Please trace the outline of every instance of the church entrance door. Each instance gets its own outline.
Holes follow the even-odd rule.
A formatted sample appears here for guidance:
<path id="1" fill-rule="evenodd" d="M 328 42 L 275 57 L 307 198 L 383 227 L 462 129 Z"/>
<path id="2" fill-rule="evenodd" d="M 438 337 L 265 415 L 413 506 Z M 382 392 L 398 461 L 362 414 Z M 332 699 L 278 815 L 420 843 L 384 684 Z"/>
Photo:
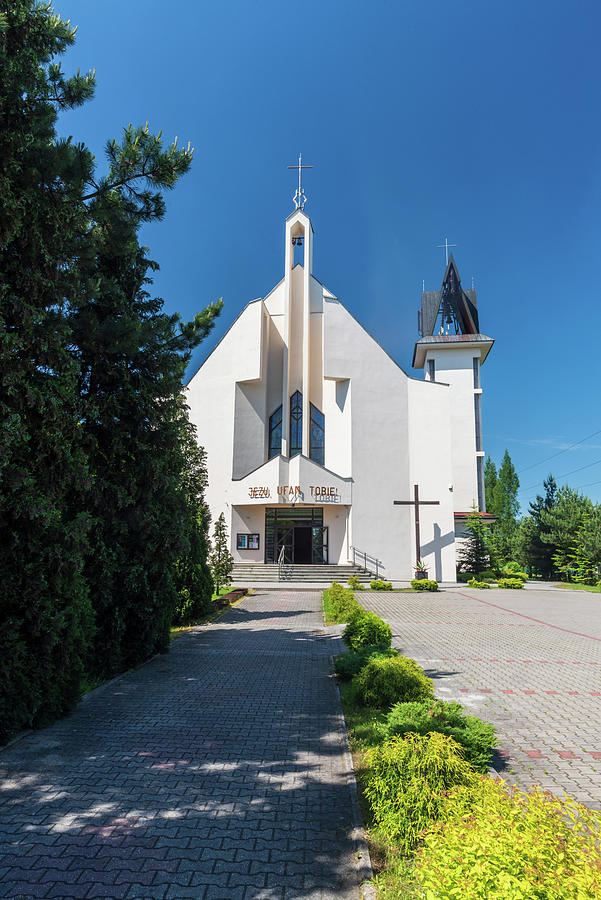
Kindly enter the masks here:
<path id="1" fill-rule="evenodd" d="M 283 558 L 286 563 L 299 564 L 323 564 L 328 562 L 328 527 L 323 525 L 323 508 L 299 507 L 293 508 L 282 507 L 275 509 L 266 508 L 265 549 L 265 563 L 277 563 L 283 548 Z"/>
<path id="2" fill-rule="evenodd" d="M 293 562 L 297 564 L 312 564 L 312 528 L 309 526 L 298 526 L 294 528 L 294 557 Z"/>

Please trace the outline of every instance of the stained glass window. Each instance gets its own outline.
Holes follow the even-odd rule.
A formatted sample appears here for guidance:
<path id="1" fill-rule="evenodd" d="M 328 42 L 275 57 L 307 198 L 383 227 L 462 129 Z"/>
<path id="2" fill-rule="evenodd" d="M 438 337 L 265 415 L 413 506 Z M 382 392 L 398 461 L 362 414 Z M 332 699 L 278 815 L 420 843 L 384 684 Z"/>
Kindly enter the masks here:
<path id="1" fill-rule="evenodd" d="M 269 459 L 280 454 L 281 453 L 282 433 L 282 405 L 270 416 L 269 423 Z"/>
<path id="2" fill-rule="evenodd" d="M 290 399 L 290 442 L 289 457 L 302 453 L 302 394 L 297 390 Z"/>
<path id="3" fill-rule="evenodd" d="M 310 437 L 310 458 L 319 464 L 324 465 L 325 453 L 325 416 L 312 404 L 310 404 L 310 416 L 311 420 Z"/>

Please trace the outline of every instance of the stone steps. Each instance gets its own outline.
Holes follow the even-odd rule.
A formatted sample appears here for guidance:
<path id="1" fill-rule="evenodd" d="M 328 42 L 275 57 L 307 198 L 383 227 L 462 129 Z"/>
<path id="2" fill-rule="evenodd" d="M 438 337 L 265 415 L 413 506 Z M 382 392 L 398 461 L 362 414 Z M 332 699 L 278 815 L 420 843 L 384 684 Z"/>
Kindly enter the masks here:
<path id="1" fill-rule="evenodd" d="M 282 580 L 279 576 L 279 568 L 277 564 L 258 564 L 234 563 L 232 584 L 240 584 L 246 581 L 251 582 L 273 582 L 288 581 L 298 583 L 304 582 L 330 584 L 335 581 L 345 584 L 350 574 L 356 574 L 363 582 L 367 583 L 375 577 L 358 566 L 350 565 L 315 565 L 287 564 L 283 567 Z"/>

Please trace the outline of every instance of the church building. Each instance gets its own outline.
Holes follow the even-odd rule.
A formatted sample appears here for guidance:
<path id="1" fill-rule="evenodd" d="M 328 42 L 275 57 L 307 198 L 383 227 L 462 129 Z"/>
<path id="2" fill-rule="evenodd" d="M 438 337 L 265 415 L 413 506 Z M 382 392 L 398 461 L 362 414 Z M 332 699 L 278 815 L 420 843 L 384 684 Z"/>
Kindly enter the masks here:
<path id="1" fill-rule="evenodd" d="M 295 199 L 297 207 L 285 221 L 284 276 L 264 298 L 250 301 L 187 385 L 190 416 L 198 431 L 198 440 L 206 449 L 209 480 L 207 499 L 213 519 L 224 513 L 235 562 L 260 567 L 285 563 L 288 567 L 360 564 L 386 580 L 411 580 L 418 558 L 424 562 L 429 577 L 443 582 L 456 580 L 456 537 L 473 506 L 484 512 L 481 367 L 494 341 L 480 332 L 476 291 L 463 289 L 453 256 L 449 256 L 440 291 L 423 292 L 418 317 L 420 333 L 412 356 L 416 376 L 407 374 L 312 272 L 314 234 L 301 188 Z"/>

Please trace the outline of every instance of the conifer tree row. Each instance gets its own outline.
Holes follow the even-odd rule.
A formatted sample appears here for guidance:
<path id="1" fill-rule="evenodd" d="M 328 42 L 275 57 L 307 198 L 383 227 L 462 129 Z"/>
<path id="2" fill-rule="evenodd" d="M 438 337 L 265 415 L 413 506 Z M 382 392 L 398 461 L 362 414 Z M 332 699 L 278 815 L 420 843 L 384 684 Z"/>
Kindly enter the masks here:
<path id="1" fill-rule="evenodd" d="M 165 208 L 163 196 L 191 166 L 192 149 L 167 146 L 146 127 L 125 129 L 122 140 L 107 143 L 108 168 L 102 176 L 85 145 L 56 139 L 56 116 L 92 98 L 94 73 L 66 78 L 55 60 L 73 42 L 76 32 L 46 5 L 29 0 L 0 0 L 0 355 L 0 574 L 3 582 L 0 603 L 0 740 L 25 726 L 42 724 L 73 706 L 84 681 L 113 674 L 167 647 L 170 620 L 187 580 L 193 583 L 197 603 L 206 602 L 213 589 L 206 565 L 207 516 L 203 511 L 203 457 L 194 453 L 195 441 L 182 395 L 182 376 L 191 351 L 210 330 L 221 303 L 212 304 L 188 323 L 164 312 L 162 301 L 150 294 L 151 275 L 157 267 L 137 238 L 142 223 L 162 218 Z"/>

